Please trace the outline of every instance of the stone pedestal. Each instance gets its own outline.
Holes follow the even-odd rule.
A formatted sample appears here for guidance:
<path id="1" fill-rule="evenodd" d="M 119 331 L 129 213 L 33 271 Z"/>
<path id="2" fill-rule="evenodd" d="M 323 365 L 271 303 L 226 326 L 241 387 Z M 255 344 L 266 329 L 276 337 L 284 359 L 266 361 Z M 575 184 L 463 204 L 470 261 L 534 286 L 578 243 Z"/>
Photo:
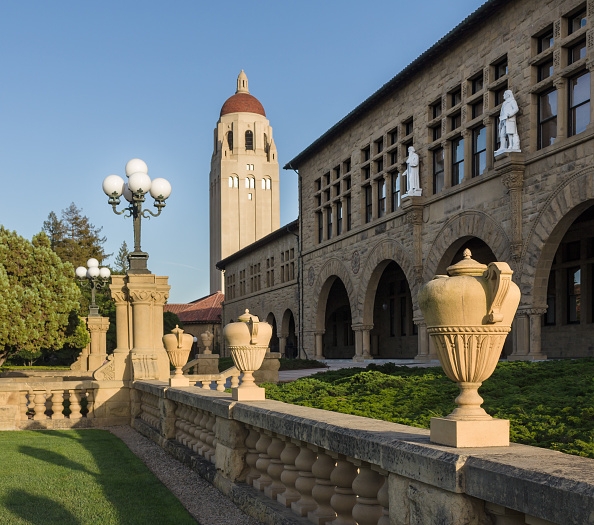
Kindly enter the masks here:
<path id="1" fill-rule="evenodd" d="M 279 379 L 278 371 L 280 367 L 280 362 L 279 360 L 281 356 L 280 352 L 267 352 L 265 355 L 264 360 L 260 368 L 254 372 L 254 378 L 257 383 L 277 383 Z"/>
<path id="2" fill-rule="evenodd" d="M 162 343 L 163 329 L 163 306 L 168 296 L 170 287 L 167 283 L 168 278 L 147 273 L 112 276 L 111 293 L 116 305 L 116 323 L 117 345 L 113 355 L 108 357 L 108 362 L 95 371 L 94 378 L 101 380 L 123 380 L 152 379 L 168 381 L 170 374 L 169 359 Z"/>
<path id="3" fill-rule="evenodd" d="M 109 327 L 109 319 L 106 317 L 94 316 L 90 316 L 86 319 L 87 327 L 91 336 L 88 359 L 88 370 L 93 371 L 102 366 L 107 359 L 106 344 L 106 333 Z"/>
<path id="4" fill-rule="evenodd" d="M 430 427 L 430 440 L 434 443 L 460 448 L 479 447 L 509 446 L 509 420 L 496 419 L 472 421 L 474 420 L 456 420 L 444 418 L 431 418 Z"/>

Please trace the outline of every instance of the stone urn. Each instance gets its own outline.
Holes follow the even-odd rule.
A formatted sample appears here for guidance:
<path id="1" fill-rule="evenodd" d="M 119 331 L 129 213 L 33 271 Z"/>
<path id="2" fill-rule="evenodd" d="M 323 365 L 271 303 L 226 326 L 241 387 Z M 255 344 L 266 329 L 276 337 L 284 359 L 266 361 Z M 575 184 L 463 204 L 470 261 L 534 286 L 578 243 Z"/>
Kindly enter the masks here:
<path id="1" fill-rule="evenodd" d="M 494 262 L 486 266 L 471 259 L 471 251 L 466 249 L 462 261 L 447 268 L 448 276 L 439 275 L 420 289 L 418 297 L 419 305 L 427 325 L 427 331 L 435 346 L 442 367 L 447 376 L 459 385 L 460 393 L 455 401 L 458 406 L 447 418 L 431 418 L 431 441 L 442 444 L 459 447 L 509 446 L 509 421 L 495 419 L 488 415 L 481 406 L 483 400 L 478 393 L 478 388 L 494 371 L 520 300 L 520 290 L 512 280 L 513 271 L 506 262 Z"/>
<path id="2" fill-rule="evenodd" d="M 265 400 L 265 389 L 259 387 L 254 383 L 253 372 L 261 368 L 272 334 L 272 326 L 265 322 L 260 322 L 257 316 L 251 315 L 247 309 L 244 314 L 239 317 L 237 322 L 231 322 L 224 327 L 223 334 L 235 365 L 242 374 L 242 380 L 240 386 L 232 389 L 233 400 L 244 401 Z"/>
<path id="3" fill-rule="evenodd" d="M 170 361 L 175 368 L 175 373 L 169 380 L 170 386 L 189 386 L 189 379 L 183 376 L 182 367 L 187 363 L 193 342 L 193 336 L 189 334 L 185 334 L 183 329 L 180 329 L 176 324 L 176 328 L 172 330 L 170 334 L 164 335 L 162 339 Z"/>
<path id="4" fill-rule="evenodd" d="M 208 331 L 202 333 L 200 336 L 204 347 L 204 351 L 203 354 L 212 354 L 212 352 L 211 348 L 214 337 L 214 336 L 210 330 L 206 330 Z"/>

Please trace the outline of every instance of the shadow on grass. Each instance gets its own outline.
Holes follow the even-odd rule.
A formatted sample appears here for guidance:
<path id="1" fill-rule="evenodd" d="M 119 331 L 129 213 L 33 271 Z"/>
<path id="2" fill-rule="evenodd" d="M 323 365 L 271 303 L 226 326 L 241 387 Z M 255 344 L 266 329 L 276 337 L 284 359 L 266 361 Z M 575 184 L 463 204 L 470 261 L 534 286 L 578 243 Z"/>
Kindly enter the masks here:
<path id="1" fill-rule="evenodd" d="M 81 523 L 75 516 L 62 505 L 48 498 L 37 496 L 22 490 L 12 490 L 7 493 L 2 502 L 3 506 L 15 515 L 33 525 L 46 525 L 52 523 L 63 525 L 80 525 Z"/>
<path id="2" fill-rule="evenodd" d="M 12 489 L 3 502 L 7 508 L 34 524 L 61 524 L 98 523 L 92 514 L 92 508 L 100 508 L 105 515 L 101 523 L 134 524 L 157 523 L 164 525 L 193 524 L 197 523 L 172 494 L 127 447 L 123 442 L 105 430 L 89 429 L 60 431 L 50 430 L 29 431 L 32 435 L 40 437 L 40 447 L 30 446 L 36 442 L 19 445 L 17 451 L 37 462 L 51 464 L 66 469 L 68 478 L 90 476 L 93 480 L 89 492 L 71 496 L 80 498 L 80 513 L 74 516 L 59 503 L 39 496 L 33 496 L 25 491 Z M 92 460 L 78 462 L 60 451 L 69 449 L 65 446 L 67 441 L 75 441 L 88 452 Z M 44 511 L 40 518 L 36 518 L 36 512 L 45 508 L 51 510 L 49 514 Z M 35 498 L 39 500 L 39 505 L 32 502 Z M 64 488 L 58 485 L 58 492 Z"/>

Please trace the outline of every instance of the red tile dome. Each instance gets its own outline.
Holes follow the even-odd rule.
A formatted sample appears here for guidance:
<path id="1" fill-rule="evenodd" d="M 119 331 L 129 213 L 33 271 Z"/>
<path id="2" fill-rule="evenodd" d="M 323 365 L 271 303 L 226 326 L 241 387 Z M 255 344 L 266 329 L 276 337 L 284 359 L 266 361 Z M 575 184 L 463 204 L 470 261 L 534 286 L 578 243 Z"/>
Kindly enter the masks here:
<path id="1" fill-rule="evenodd" d="M 238 92 L 226 100 L 221 109 L 220 116 L 232 113 L 241 112 L 247 112 L 259 114 L 265 117 L 266 116 L 265 111 L 262 105 L 255 97 L 248 93 L 244 92 Z"/>

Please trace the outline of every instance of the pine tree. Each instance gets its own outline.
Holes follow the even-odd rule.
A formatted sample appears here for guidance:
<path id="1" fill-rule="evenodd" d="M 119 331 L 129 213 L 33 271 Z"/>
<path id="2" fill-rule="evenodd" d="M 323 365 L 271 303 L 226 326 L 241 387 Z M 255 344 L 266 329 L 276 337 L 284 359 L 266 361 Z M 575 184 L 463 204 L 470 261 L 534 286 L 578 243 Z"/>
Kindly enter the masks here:
<path id="1" fill-rule="evenodd" d="M 82 209 L 77 208 L 72 202 L 69 207 L 61 212 L 61 219 L 58 220 L 56 214 L 52 211 L 43 225 L 43 230 L 49 238 L 51 247 L 63 261 L 71 262 L 74 267 L 85 266 L 88 258 L 96 258 L 101 264 L 109 255 L 105 254 L 103 246 L 106 241 L 106 237 L 100 235 L 102 228 L 96 228 L 86 216 L 82 215 Z"/>
<path id="2" fill-rule="evenodd" d="M 123 241 L 122 244 L 114 261 L 114 273 L 119 274 L 125 274 L 129 268 L 129 263 L 128 258 L 129 252 L 126 241 Z"/>

